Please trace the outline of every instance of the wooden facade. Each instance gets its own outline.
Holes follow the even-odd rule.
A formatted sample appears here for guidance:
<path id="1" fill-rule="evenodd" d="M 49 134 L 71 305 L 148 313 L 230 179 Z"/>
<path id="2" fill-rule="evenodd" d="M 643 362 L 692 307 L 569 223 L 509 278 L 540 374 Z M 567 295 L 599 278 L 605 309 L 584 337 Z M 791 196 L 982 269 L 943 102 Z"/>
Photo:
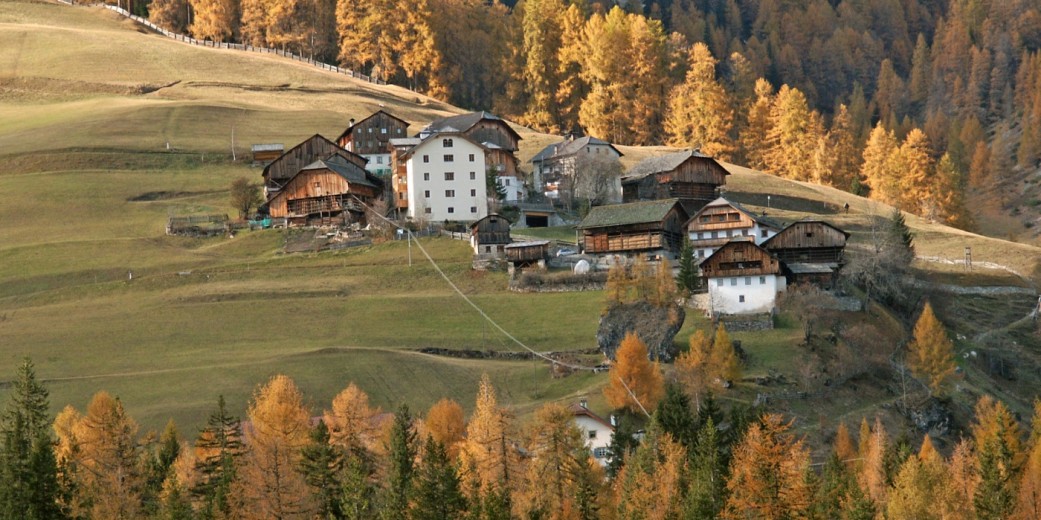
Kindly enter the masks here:
<path id="1" fill-rule="evenodd" d="M 290 225 L 307 225 L 316 219 L 346 223 L 364 221 L 365 209 L 362 203 L 371 205 L 383 193 L 379 181 L 360 167 L 339 155 L 308 165 L 286 183 L 283 187 L 269 202 L 269 210 L 272 217 L 285 218 Z"/>
<path id="2" fill-rule="evenodd" d="M 678 200 L 669 200 L 595 207 L 579 227 L 582 231 L 583 250 L 589 254 L 627 254 L 662 250 L 676 254 L 681 249 L 684 233 L 683 225 L 689 217 Z"/>
<path id="3" fill-rule="evenodd" d="M 502 252 L 504 247 L 513 242 L 510 233 L 510 221 L 498 214 L 491 214 L 476 221 L 470 225 L 471 243 L 476 253 L 480 254 Z"/>
<path id="4" fill-rule="evenodd" d="M 341 147 L 356 154 L 365 155 L 384 154 L 388 153 L 389 139 L 406 137 L 409 123 L 383 110 L 379 110 L 362 120 L 356 123 L 352 120 L 348 127 L 337 139 L 337 144 Z"/>
<path id="5" fill-rule="evenodd" d="M 274 143 L 270 144 L 255 144 L 251 146 L 252 160 L 254 165 L 266 166 L 281 156 L 284 152 L 284 145 L 280 143 Z"/>
<path id="6" fill-rule="evenodd" d="M 393 207 L 401 212 L 407 211 L 409 206 L 408 193 L 407 170 L 407 157 L 410 150 L 422 141 L 418 138 L 394 138 L 389 141 L 388 145 L 388 149 L 390 153 L 392 174 L 391 176 Z"/>
<path id="7" fill-rule="evenodd" d="M 546 240 L 523 242 L 510 244 L 504 247 L 504 250 L 507 260 L 515 265 L 522 266 L 536 264 L 547 259 L 549 256 L 550 242 Z"/>
<path id="8" fill-rule="evenodd" d="M 362 168 L 366 166 L 366 159 L 354 153 L 345 151 L 335 143 L 320 135 L 316 134 L 287 151 L 265 167 L 262 174 L 265 182 L 265 190 L 269 200 L 291 179 L 304 167 L 314 162 L 338 153 L 349 161 Z"/>
<path id="9" fill-rule="evenodd" d="M 844 250 L 849 234 L 825 221 L 798 221 L 785 228 L 762 245 L 785 263 L 827 263 L 842 264 Z"/>
<path id="10" fill-rule="evenodd" d="M 476 143 L 486 148 L 486 164 L 495 170 L 498 175 L 505 176 L 518 176 L 519 170 L 515 153 L 519 147 L 520 135 L 504 120 L 490 113 L 482 111 L 444 118 L 432 122 L 420 135 L 436 133 L 460 133 Z"/>
<path id="11" fill-rule="evenodd" d="M 656 200 L 670 198 L 679 198 L 687 213 L 692 214 L 717 197 L 719 187 L 725 185 L 728 171 L 713 158 L 694 151 L 684 151 L 644 160 L 633 167 L 622 179 L 622 202 L 633 202 L 643 200 Z"/>
<path id="12" fill-rule="evenodd" d="M 727 243 L 718 249 L 715 253 L 700 264 L 703 276 L 707 279 L 723 277 L 737 277 L 775 275 L 783 273 L 780 260 L 764 249 L 749 241 L 737 241 Z"/>
<path id="13" fill-rule="evenodd" d="M 778 232 L 781 226 L 759 215 L 723 198 L 719 198 L 700 208 L 685 225 L 694 250 L 714 249 L 732 240 L 750 240 L 760 244 Z"/>

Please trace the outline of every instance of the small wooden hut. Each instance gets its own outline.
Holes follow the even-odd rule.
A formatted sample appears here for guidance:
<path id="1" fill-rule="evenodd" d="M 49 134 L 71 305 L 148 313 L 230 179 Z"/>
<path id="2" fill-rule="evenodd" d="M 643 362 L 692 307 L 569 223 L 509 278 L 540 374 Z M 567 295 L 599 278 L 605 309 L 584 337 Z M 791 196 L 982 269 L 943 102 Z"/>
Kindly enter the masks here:
<path id="1" fill-rule="evenodd" d="M 689 217 L 678 199 L 665 199 L 594 207 L 577 228 L 583 232 L 582 243 L 586 254 L 621 254 L 625 255 L 660 252 L 674 257 L 681 248 L 684 232 L 683 226 Z"/>
<path id="2" fill-rule="evenodd" d="M 522 267 L 536 266 L 544 268 L 546 260 L 549 256 L 550 244 L 549 240 L 540 240 L 538 241 L 519 242 L 504 246 L 504 250 L 507 260 L 513 268 Z"/>

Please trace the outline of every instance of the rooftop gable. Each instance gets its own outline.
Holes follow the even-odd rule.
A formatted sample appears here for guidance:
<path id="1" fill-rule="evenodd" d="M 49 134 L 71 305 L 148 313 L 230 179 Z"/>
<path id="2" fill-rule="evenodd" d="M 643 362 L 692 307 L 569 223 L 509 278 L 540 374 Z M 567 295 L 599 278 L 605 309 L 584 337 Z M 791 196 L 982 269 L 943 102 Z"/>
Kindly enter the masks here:
<path id="1" fill-rule="evenodd" d="M 729 200 L 724 197 L 719 197 L 703 207 L 697 212 L 685 223 L 684 227 L 689 227 L 690 224 L 696 222 L 698 217 L 710 210 L 725 206 L 728 206 L 742 213 L 754 221 L 762 226 L 778 230 L 784 228 L 781 224 L 761 214 L 757 214 L 738 203 Z"/>
<path id="2" fill-rule="evenodd" d="M 587 217 L 579 224 L 578 229 L 587 229 L 657 222 L 662 221 L 679 203 L 679 199 L 663 199 L 665 200 L 642 201 L 623 204 L 617 204 L 593 207 Z"/>
<path id="3" fill-rule="evenodd" d="M 487 120 L 500 122 L 503 127 L 517 140 L 522 140 L 521 136 L 503 119 L 495 115 L 485 111 L 478 111 L 439 119 L 432 121 L 423 131 L 431 133 L 456 132 L 465 132 L 469 130 L 482 120 Z"/>
<path id="4" fill-rule="evenodd" d="M 407 130 L 410 123 L 402 119 L 381 108 L 375 112 L 347 127 L 337 138 L 337 142 L 341 141 L 356 127 L 368 120 L 382 113 L 383 114 L 393 119 L 402 123 Z"/>
<path id="5" fill-rule="evenodd" d="M 632 167 L 622 179 L 639 179 L 654 174 L 672 171 L 676 169 L 685 162 L 692 159 L 706 159 L 718 164 L 713 157 L 706 155 L 695 149 L 690 149 L 681 151 L 650 157 L 641 161 Z M 718 166 L 728 175 L 728 171 L 720 165 Z"/>

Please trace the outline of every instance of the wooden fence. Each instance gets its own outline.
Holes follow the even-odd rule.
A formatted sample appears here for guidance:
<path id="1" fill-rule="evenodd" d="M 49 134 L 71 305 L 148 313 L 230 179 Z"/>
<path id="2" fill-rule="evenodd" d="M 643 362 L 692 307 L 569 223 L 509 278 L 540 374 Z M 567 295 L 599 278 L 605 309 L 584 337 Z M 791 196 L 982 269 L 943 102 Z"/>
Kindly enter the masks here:
<path id="1" fill-rule="evenodd" d="M 283 50 L 263 47 L 255 47 L 250 45 L 204 40 L 200 40 L 164 29 L 146 19 L 131 13 L 120 7 L 108 4 L 91 4 L 111 10 L 169 38 L 186 43 L 199 46 L 278 55 L 300 62 L 309 64 L 320 69 L 380 85 L 386 85 L 385 81 L 344 68 L 322 62 Z M 57 0 L 67 5 L 77 5 L 69 0 Z"/>

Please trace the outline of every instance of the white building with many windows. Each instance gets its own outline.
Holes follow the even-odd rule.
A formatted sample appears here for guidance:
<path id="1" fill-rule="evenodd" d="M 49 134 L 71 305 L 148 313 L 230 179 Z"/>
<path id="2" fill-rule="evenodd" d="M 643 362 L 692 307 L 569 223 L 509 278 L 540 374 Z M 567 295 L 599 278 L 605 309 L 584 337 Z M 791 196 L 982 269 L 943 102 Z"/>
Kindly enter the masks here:
<path id="1" fill-rule="evenodd" d="M 485 148 L 459 133 L 437 133 L 428 136 L 406 153 L 408 209 L 407 216 L 414 219 L 424 219 L 430 221 L 475 221 L 488 215 L 486 179 L 486 165 Z"/>

